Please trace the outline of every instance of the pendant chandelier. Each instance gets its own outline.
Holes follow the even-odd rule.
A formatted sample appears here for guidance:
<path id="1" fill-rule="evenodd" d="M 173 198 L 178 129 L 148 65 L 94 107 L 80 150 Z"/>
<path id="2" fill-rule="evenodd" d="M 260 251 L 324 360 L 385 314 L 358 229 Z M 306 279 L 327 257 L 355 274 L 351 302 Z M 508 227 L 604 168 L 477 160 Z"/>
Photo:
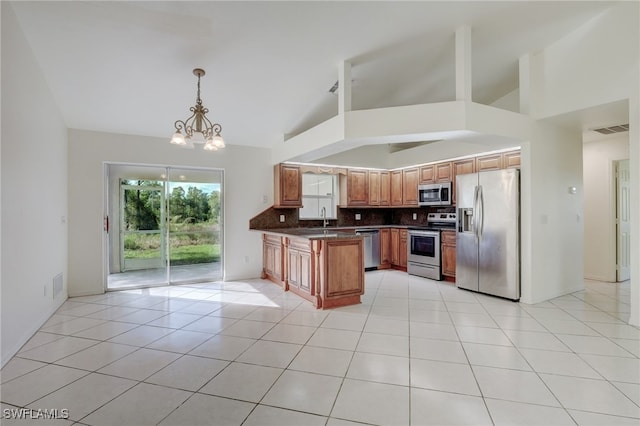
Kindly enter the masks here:
<path id="1" fill-rule="evenodd" d="M 200 97 L 200 77 L 205 75 L 205 71 L 199 68 L 195 68 L 192 73 L 198 77 L 197 88 L 197 97 L 195 106 L 190 108 L 192 115 L 184 121 L 178 119 L 174 125 L 176 130 L 170 142 L 184 148 L 193 149 L 195 143 L 204 144 L 204 150 L 214 151 L 224 148 L 225 144 L 221 134 L 221 125 L 217 123 L 212 123 L 205 115 L 210 111 L 202 105 L 202 101 Z"/>

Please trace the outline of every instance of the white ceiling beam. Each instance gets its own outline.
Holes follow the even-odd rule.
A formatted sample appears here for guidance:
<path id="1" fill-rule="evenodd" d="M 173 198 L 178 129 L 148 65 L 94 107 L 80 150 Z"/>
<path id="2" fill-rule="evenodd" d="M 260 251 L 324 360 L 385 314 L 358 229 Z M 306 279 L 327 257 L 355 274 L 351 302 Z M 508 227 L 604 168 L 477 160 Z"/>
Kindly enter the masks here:
<path id="1" fill-rule="evenodd" d="M 471 27 L 466 25 L 456 29 L 455 36 L 455 60 L 456 86 L 456 100 L 461 101 L 472 101 L 472 84 L 471 61 L 472 57 L 471 52 L 472 45 L 471 34 Z"/>
<path id="2" fill-rule="evenodd" d="M 351 73 L 351 62 L 343 61 L 339 64 L 338 81 L 338 114 L 342 115 L 346 112 L 351 111 L 352 107 L 352 93 L 351 88 L 352 84 Z"/>

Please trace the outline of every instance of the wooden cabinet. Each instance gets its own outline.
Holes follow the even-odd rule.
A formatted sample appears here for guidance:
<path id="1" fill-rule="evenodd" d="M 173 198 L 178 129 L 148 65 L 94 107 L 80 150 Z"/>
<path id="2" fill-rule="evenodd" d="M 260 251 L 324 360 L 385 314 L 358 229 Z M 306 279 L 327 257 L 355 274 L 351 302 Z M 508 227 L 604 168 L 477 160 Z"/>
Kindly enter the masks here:
<path id="1" fill-rule="evenodd" d="M 286 164 L 277 164 L 274 170 L 274 207 L 302 207 L 302 175 L 299 166 Z"/>
<path id="2" fill-rule="evenodd" d="M 406 229 L 394 228 L 390 228 L 391 265 L 399 269 L 406 270 L 407 264 L 407 237 L 408 233 Z"/>
<path id="3" fill-rule="evenodd" d="M 476 170 L 476 163 L 475 158 L 466 159 L 452 162 L 452 203 L 455 204 L 456 200 L 456 177 L 457 175 L 474 173 Z"/>
<path id="4" fill-rule="evenodd" d="M 380 240 L 380 268 L 386 268 L 390 267 L 391 263 L 391 236 L 389 228 L 380 229 L 379 242 Z"/>
<path id="5" fill-rule="evenodd" d="M 497 154 L 493 154 L 484 156 L 476 157 L 476 169 L 478 172 L 482 171 L 495 170 L 499 170 L 503 168 L 503 155 L 499 153 Z"/>
<path id="6" fill-rule="evenodd" d="M 369 175 L 367 170 L 349 169 L 347 172 L 347 206 L 367 206 L 369 203 L 368 195 Z"/>
<path id="7" fill-rule="evenodd" d="M 427 165 L 419 167 L 419 184 L 431 184 L 435 183 L 435 165 L 431 164 L 432 165 Z"/>
<path id="8" fill-rule="evenodd" d="M 391 264 L 395 266 L 395 265 L 399 265 L 400 261 L 399 256 L 399 235 L 400 229 L 396 228 L 390 228 L 390 252 L 391 250 L 390 256 Z"/>
<path id="9" fill-rule="evenodd" d="M 402 189 L 403 197 L 403 205 L 408 206 L 406 205 L 417 206 L 418 204 L 418 186 L 419 172 L 418 168 L 414 168 L 410 169 L 406 169 L 402 170 L 403 176 Z"/>
<path id="10" fill-rule="evenodd" d="M 408 231 L 405 229 L 400 229 L 399 234 L 399 248 L 398 246 L 399 254 L 398 253 L 399 261 L 399 267 L 406 271 L 407 265 L 407 258 L 408 254 L 407 249 L 407 243 Z"/>
<path id="11" fill-rule="evenodd" d="M 442 274 L 447 277 L 455 278 L 456 272 L 456 231 L 441 231 L 441 254 Z"/>
<path id="12" fill-rule="evenodd" d="M 433 183 L 450 182 L 452 179 L 452 162 L 444 162 L 442 163 L 435 163 L 435 182 Z"/>
<path id="13" fill-rule="evenodd" d="M 390 172 L 386 171 L 380 171 L 380 206 L 391 206 L 391 189 Z"/>
<path id="14" fill-rule="evenodd" d="M 403 174 L 402 170 L 395 170 L 390 172 L 390 188 L 391 206 L 399 206 L 403 205 Z"/>
<path id="15" fill-rule="evenodd" d="M 513 151 L 503 153 L 503 168 L 507 169 L 512 168 L 520 168 L 521 160 L 521 150 Z"/>
<path id="16" fill-rule="evenodd" d="M 282 243 L 281 237 L 267 234 L 263 234 L 263 269 L 261 277 L 264 279 L 268 279 L 279 285 L 284 285 L 283 268 Z"/>
<path id="17" fill-rule="evenodd" d="M 305 298 L 311 299 L 315 292 L 313 284 L 312 265 L 312 259 L 311 248 L 309 240 L 303 239 L 290 239 L 287 246 L 287 264 L 286 289 L 290 290 L 294 289 L 299 291 L 295 292 Z M 305 294 L 297 293 L 300 292 Z"/>
<path id="18" fill-rule="evenodd" d="M 282 286 L 285 291 L 290 291 L 309 301 L 317 308 L 329 308 L 360 303 L 360 297 L 364 292 L 364 260 L 362 239 L 349 237 L 344 238 L 310 239 L 302 237 L 293 237 L 286 234 L 268 233 L 263 235 L 263 278 L 267 278 Z"/>
<path id="19" fill-rule="evenodd" d="M 381 198 L 381 171 L 371 170 L 368 173 L 368 204 L 372 206 L 379 206 Z"/>

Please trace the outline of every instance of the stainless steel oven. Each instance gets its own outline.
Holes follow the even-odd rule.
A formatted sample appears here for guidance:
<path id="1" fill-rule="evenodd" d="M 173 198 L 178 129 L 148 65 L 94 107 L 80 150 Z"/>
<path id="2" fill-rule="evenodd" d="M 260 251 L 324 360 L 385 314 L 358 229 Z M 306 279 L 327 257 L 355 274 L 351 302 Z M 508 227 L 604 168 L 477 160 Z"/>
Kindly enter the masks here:
<path id="1" fill-rule="evenodd" d="M 407 253 L 407 272 L 410 274 L 432 279 L 441 281 L 440 254 L 441 250 L 440 245 L 440 231 L 416 230 L 408 230 Z"/>

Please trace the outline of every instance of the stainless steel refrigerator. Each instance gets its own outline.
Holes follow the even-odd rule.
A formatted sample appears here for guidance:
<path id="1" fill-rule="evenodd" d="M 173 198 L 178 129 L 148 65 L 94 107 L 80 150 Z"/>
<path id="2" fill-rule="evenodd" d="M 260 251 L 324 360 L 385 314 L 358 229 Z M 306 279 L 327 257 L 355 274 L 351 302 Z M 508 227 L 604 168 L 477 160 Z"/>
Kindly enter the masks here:
<path id="1" fill-rule="evenodd" d="M 456 237 L 456 286 L 462 288 L 514 300 L 520 299 L 520 222 L 519 169 L 507 169 L 460 175 L 456 177 L 456 200 L 458 212 L 458 227 Z"/>

